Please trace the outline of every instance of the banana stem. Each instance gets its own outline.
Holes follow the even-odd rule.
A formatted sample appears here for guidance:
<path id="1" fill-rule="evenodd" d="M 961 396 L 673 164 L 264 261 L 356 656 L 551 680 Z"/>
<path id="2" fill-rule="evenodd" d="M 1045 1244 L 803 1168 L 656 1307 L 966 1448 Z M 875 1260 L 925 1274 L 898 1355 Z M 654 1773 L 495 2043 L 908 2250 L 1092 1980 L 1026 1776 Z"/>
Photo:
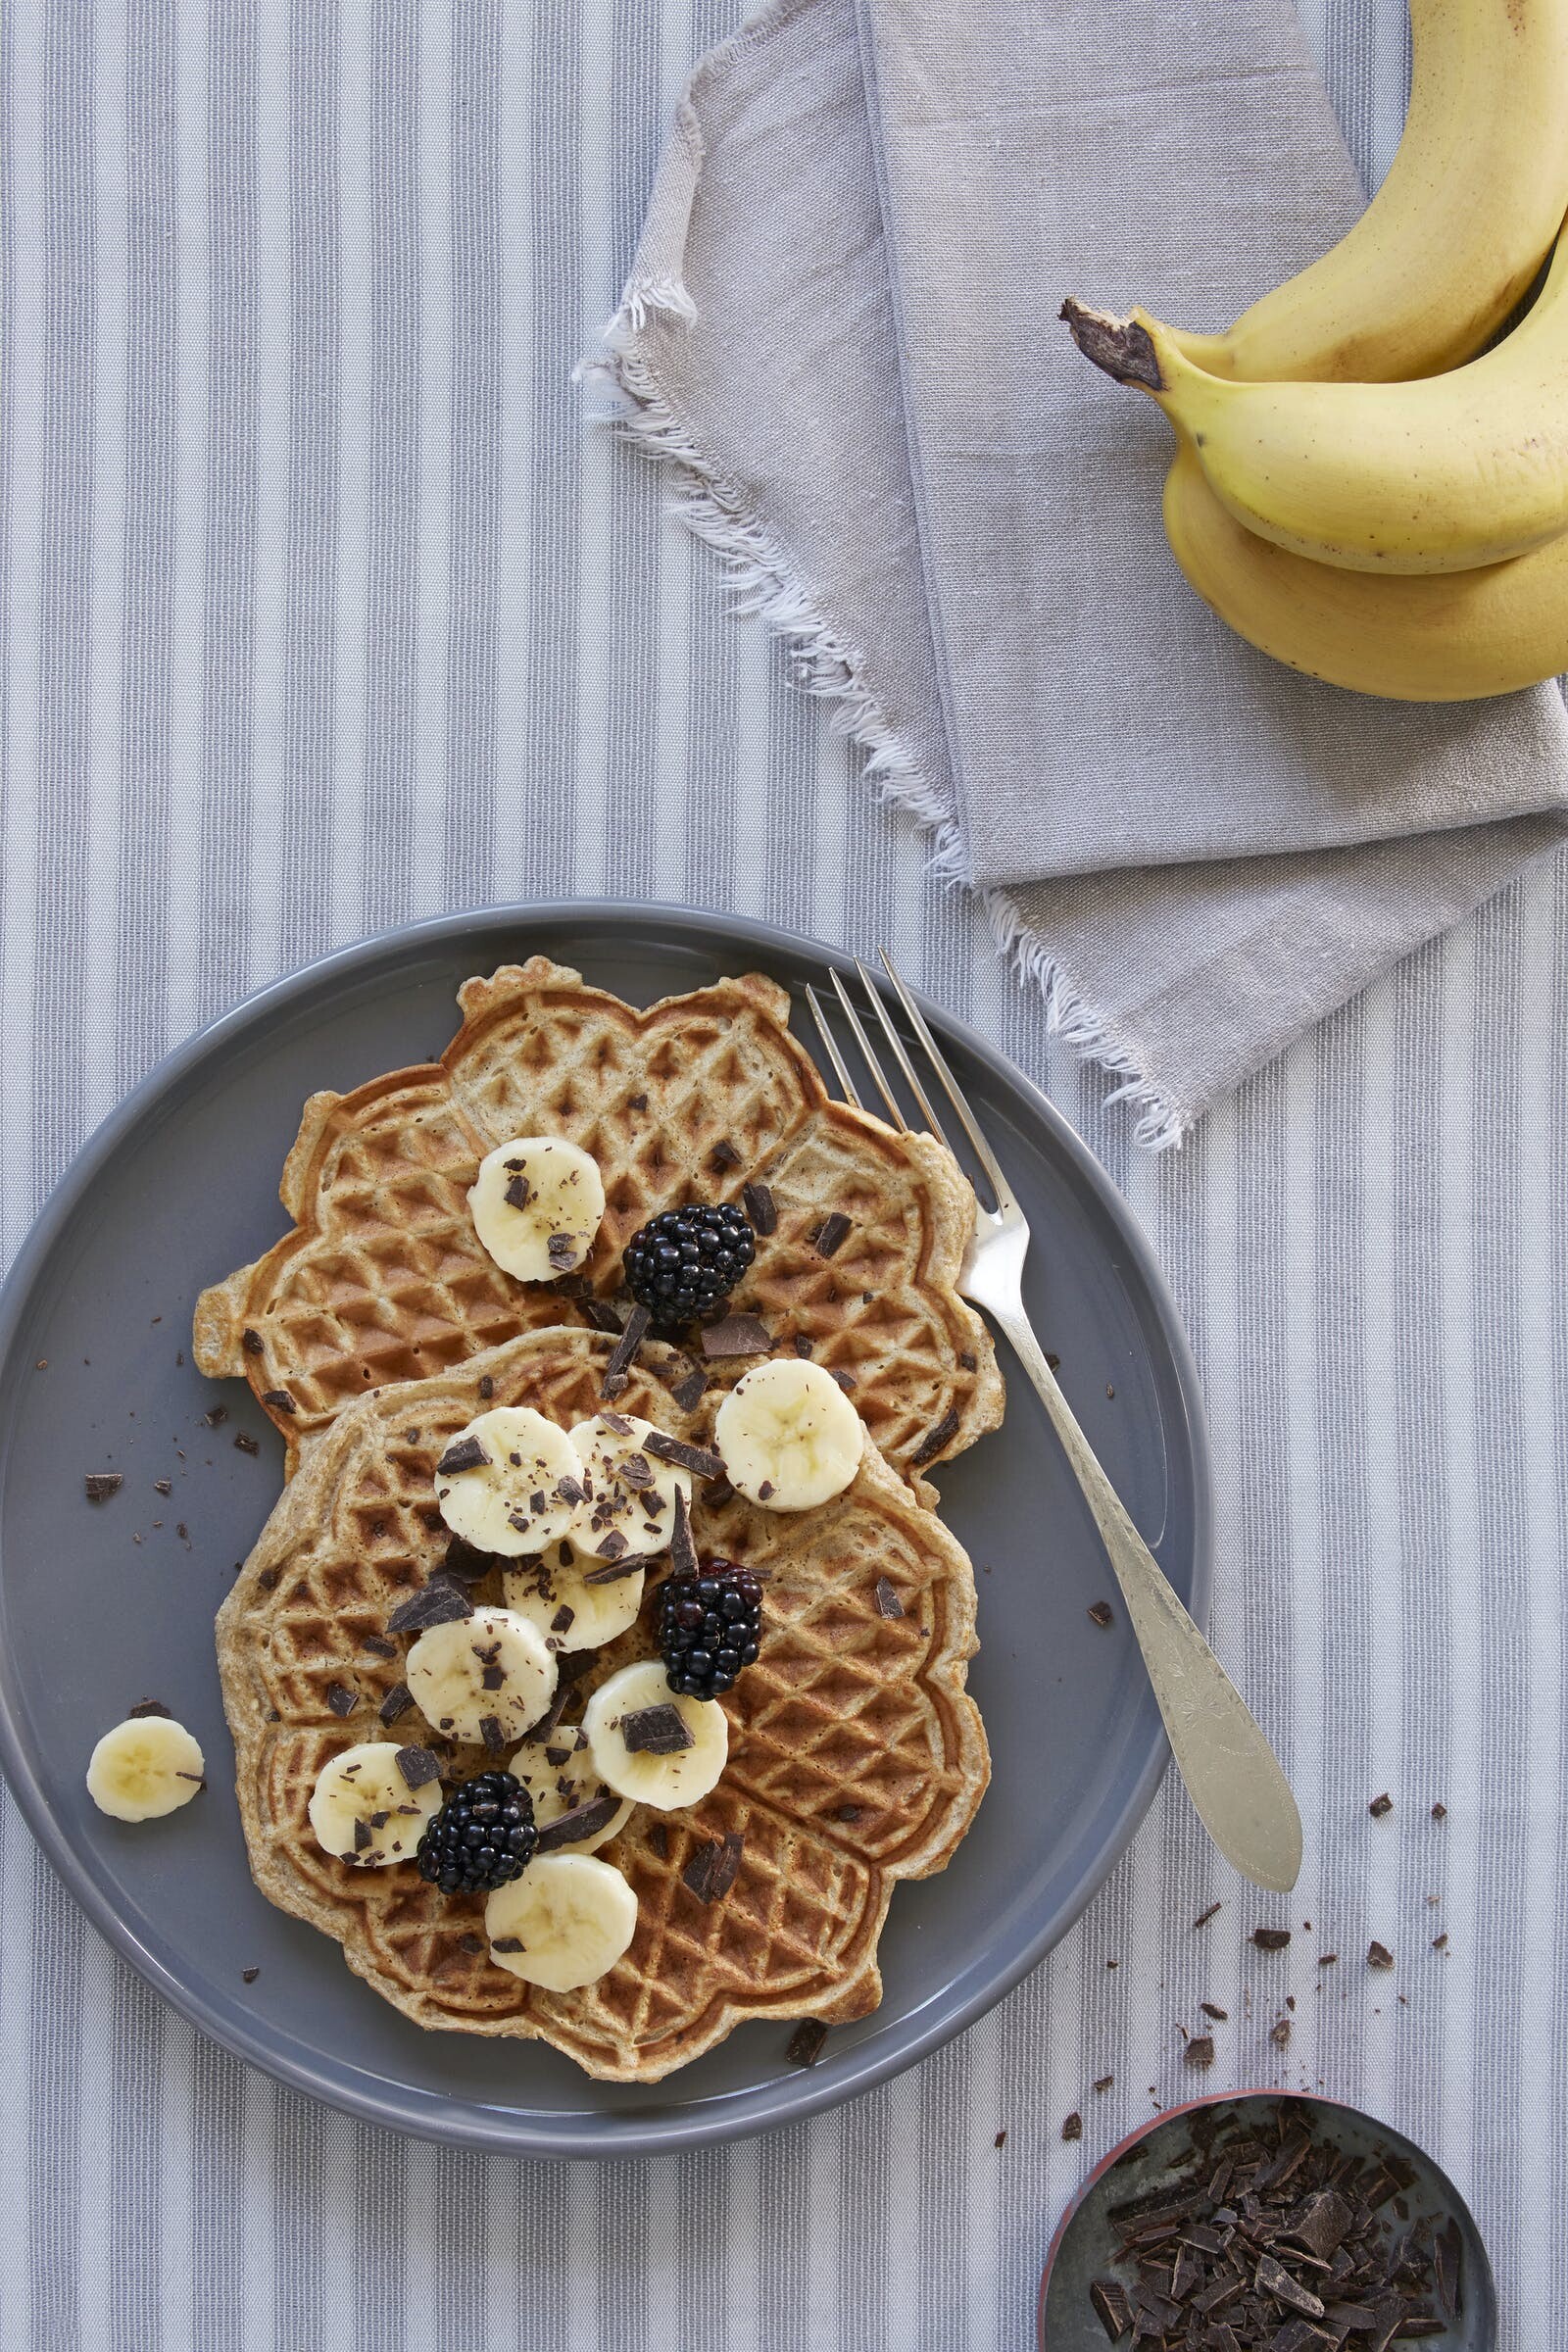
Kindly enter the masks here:
<path id="1" fill-rule="evenodd" d="M 1168 389 L 1151 333 L 1135 318 L 1118 318 L 1092 309 L 1070 295 L 1063 302 L 1059 316 L 1065 321 L 1081 353 L 1119 383 L 1137 385 L 1156 395 Z"/>

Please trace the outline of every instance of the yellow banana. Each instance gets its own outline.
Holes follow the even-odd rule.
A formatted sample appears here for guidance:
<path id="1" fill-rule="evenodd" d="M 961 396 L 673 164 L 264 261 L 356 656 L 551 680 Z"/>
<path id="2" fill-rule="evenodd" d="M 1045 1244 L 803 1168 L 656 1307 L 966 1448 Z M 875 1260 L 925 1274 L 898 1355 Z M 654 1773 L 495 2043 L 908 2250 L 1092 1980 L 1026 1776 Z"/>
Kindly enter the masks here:
<path id="1" fill-rule="evenodd" d="M 1150 392 L 1195 451 L 1215 493 L 1242 523 L 1284 548 L 1344 567 L 1383 572 L 1448 572 L 1526 554 L 1568 527 L 1568 242 L 1564 238 L 1536 307 L 1504 341 L 1465 367 L 1410 384 L 1279 383 L 1217 379 L 1189 361 L 1160 322 L 1138 311 L 1127 320 L 1110 320 L 1068 302 L 1067 315 L 1080 347 L 1109 372 Z"/>
<path id="2" fill-rule="evenodd" d="M 1168 541 L 1190 585 L 1225 623 L 1254 647 L 1305 674 L 1355 692 L 1407 701 L 1462 701 L 1512 691 L 1568 670 L 1568 536 L 1554 539 L 1536 553 L 1494 565 L 1446 574 L 1380 575 L 1321 564 L 1273 545 L 1245 529 L 1214 497 L 1194 452 L 1184 447 L 1169 471 L 1163 499 Z"/>
<path id="3" fill-rule="evenodd" d="M 1483 347 L 1527 289 L 1568 208 L 1568 0 L 1411 0 L 1412 85 L 1404 132 L 1392 168 L 1369 208 L 1342 241 L 1318 262 L 1256 303 L 1223 334 L 1175 337 L 1188 358 L 1215 374 L 1252 379 L 1408 380 L 1451 367 Z"/>

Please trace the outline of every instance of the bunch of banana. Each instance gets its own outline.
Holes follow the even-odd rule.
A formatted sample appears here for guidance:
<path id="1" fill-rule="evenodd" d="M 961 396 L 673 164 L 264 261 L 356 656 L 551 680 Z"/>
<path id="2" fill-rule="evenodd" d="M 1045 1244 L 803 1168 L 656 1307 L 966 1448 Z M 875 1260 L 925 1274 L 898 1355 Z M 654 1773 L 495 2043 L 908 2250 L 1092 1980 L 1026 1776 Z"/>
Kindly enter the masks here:
<path id="1" fill-rule="evenodd" d="M 1459 700 L 1508 691 L 1568 669 L 1568 236 L 1562 237 L 1540 298 L 1510 334 L 1476 358 L 1540 269 L 1568 211 L 1568 0 L 1412 0 L 1414 74 L 1406 128 L 1393 170 L 1367 212 L 1337 248 L 1215 337 L 1182 333 L 1141 311 L 1117 319 L 1069 298 L 1062 310 L 1080 349 L 1110 375 L 1151 393 L 1171 419 L 1179 442 L 1163 499 L 1166 535 L 1189 583 L 1237 633 L 1296 669 L 1356 691 L 1404 700 Z"/>

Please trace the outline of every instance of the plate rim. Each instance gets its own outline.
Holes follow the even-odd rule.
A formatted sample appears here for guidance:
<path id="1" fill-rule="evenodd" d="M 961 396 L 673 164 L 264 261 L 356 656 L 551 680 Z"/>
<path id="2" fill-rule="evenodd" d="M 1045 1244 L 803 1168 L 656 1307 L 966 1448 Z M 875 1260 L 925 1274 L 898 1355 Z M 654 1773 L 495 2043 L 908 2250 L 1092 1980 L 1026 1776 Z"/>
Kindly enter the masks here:
<path id="1" fill-rule="evenodd" d="M 201 1989 L 172 1973 L 140 1939 L 97 1885 L 63 1830 L 23 1745 L 0 1681 L 0 1769 L 41 1852 L 81 1911 L 148 1984 L 208 2037 L 282 2083 L 361 2121 L 437 2143 L 545 2159 L 668 2154 L 752 2136 L 836 2107 L 916 2065 L 971 2027 L 1030 1973 L 1082 1917 L 1142 1826 L 1171 1760 L 1161 1727 L 1103 1852 L 1079 1888 L 967 1996 L 884 2049 L 853 2053 L 697 2106 L 624 2118 L 603 2112 L 554 2118 L 548 2112 L 483 2108 L 466 2100 L 448 2117 L 424 2111 L 432 2095 L 403 2082 L 358 2092 L 352 2081 L 330 2082 L 240 2019 L 214 2009 Z M 853 976 L 855 955 L 759 917 L 656 901 L 567 899 L 511 902 L 454 910 L 384 928 L 294 968 L 251 992 L 170 1050 L 104 1117 L 61 1172 L 0 1285 L 0 1374 L 9 1365 L 35 1277 L 64 1234 L 97 1172 L 165 1097 L 213 1054 L 319 987 L 347 980 L 393 950 L 461 943 L 468 933 L 568 920 L 586 931 L 641 924 L 769 954 L 810 957 Z M 1213 1587 L 1213 1462 L 1197 1364 L 1174 1296 L 1140 1218 L 1075 1128 L 1039 1086 L 994 1044 L 921 991 L 912 992 L 939 1038 L 952 1037 L 990 1067 L 1048 1130 L 1122 1238 L 1156 1316 L 1182 1408 L 1192 1482 L 1193 1617 L 1206 1625 Z"/>

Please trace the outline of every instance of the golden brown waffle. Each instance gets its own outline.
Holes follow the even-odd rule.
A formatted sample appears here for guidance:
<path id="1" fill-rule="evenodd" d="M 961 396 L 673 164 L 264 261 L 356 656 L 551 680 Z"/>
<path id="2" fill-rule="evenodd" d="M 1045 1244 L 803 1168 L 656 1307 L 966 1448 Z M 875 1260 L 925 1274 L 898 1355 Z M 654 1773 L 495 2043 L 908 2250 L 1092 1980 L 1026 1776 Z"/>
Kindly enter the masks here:
<path id="1" fill-rule="evenodd" d="M 347 1095 L 319 1094 L 310 1100 L 279 1189 L 296 1228 L 257 1261 L 202 1295 L 195 1320 L 195 1360 L 209 1374 L 243 1374 L 289 1444 L 289 1465 L 346 1404 L 387 1385 L 430 1375 L 525 1331 L 576 1319 L 585 1289 L 604 1301 L 618 1289 L 622 1245 L 650 1215 L 692 1199 L 738 1200 L 748 1179 L 769 1187 L 778 1218 L 731 1305 L 759 1315 L 780 1352 L 800 1347 L 852 1384 L 853 1398 L 882 1453 L 906 1472 L 956 1453 L 1001 1421 L 1004 1392 L 987 1330 L 955 1290 L 974 1213 L 973 1196 L 948 1152 L 924 1135 L 904 1136 L 829 1098 L 812 1061 L 789 1034 L 787 992 L 756 975 L 664 1001 L 643 1013 L 538 956 L 459 991 L 465 1022 L 440 1061 L 377 1078 Z M 513 1135 L 562 1134 L 594 1154 L 605 1180 L 608 1212 L 584 1274 L 553 1285 L 521 1285 L 501 1271 L 479 1245 L 466 1199 L 480 1156 Z M 852 1220 L 847 1239 L 826 1257 L 812 1240 L 835 1210 Z M 733 1380 L 756 1356 L 710 1367 L 717 1381 Z"/>
<path id="2" fill-rule="evenodd" d="M 762 1653 L 722 1701 L 731 1719 L 730 1762 L 716 1789 L 689 1812 L 662 1815 L 642 1806 L 602 1853 L 625 1873 L 639 1898 L 639 1928 L 628 1953 L 600 1983 L 564 1995 L 532 1989 L 488 1960 L 481 1898 L 442 1896 L 407 1866 L 357 1872 L 317 1845 L 305 1808 L 327 1756 L 368 1737 L 441 1745 L 414 1708 L 383 1730 L 377 1709 L 403 1675 L 403 1656 L 380 1658 L 365 1643 L 444 1560 L 448 1537 L 433 1503 L 433 1466 L 449 1438 L 489 1401 L 531 1404 L 568 1428 L 596 1410 L 611 1340 L 580 1330 L 529 1334 L 450 1372 L 351 1406 L 308 1452 L 218 1617 L 220 1660 L 253 1876 L 270 1900 L 338 1939 L 352 1968 L 419 2025 L 550 2041 L 602 2079 L 654 2082 L 707 2049 L 746 2018 L 857 2018 L 880 2000 L 877 1944 L 895 1881 L 942 1869 L 969 1825 L 990 1776 L 984 1729 L 964 1683 L 974 1641 L 975 1584 L 963 1549 L 871 1447 L 847 1494 L 810 1513 L 773 1514 L 732 1497 L 711 1508 L 698 1481 L 692 1522 L 700 1548 L 743 1560 L 765 1577 Z M 669 1394 L 686 1359 L 649 1342 L 618 1403 L 683 1438 L 710 1436 L 711 1394 L 690 1414 Z M 700 1849 L 730 1833 L 745 1839 L 730 1892 L 705 1905 L 682 1876 Z M 605 1674 L 654 1649 L 648 1602 L 637 1628 L 587 1657 L 566 1721 Z M 478 1747 L 444 1747 L 451 1779 L 490 1762 Z M 346 1719 L 326 1703 L 334 1684 L 358 1695 Z M 474 1597 L 502 1597 L 495 1572 Z"/>

